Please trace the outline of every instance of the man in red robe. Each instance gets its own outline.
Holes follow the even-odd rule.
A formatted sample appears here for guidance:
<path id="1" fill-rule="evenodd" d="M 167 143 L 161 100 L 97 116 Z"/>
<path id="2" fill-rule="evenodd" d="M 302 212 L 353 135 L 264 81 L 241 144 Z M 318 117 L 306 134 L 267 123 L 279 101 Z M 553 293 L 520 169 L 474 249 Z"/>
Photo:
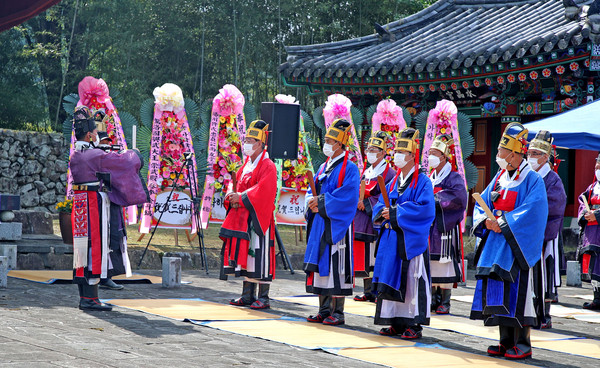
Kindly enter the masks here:
<path id="1" fill-rule="evenodd" d="M 246 157 L 245 163 L 236 174 L 237 187 L 225 197 L 225 203 L 228 208 L 227 214 L 220 231 L 220 238 L 224 241 L 223 248 L 224 259 L 223 268 L 224 274 L 231 274 L 237 277 L 245 277 L 241 297 L 230 301 L 230 304 L 238 306 L 249 306 L 254 309 L 264 309 L 270 307 L 269 298 L 269 290 L 270 284 L 275 275 L 274 218 L 274 213 L 277 190 L 277 171 L 274 163 L 270 160 L 265 148 L 267 138 L 268 124 L 261 120 L 256 120 L 251 123 L 244 140 L 243 152 Z M 258 283 L 258 298 L 256 294 L 256 287 Z"/>

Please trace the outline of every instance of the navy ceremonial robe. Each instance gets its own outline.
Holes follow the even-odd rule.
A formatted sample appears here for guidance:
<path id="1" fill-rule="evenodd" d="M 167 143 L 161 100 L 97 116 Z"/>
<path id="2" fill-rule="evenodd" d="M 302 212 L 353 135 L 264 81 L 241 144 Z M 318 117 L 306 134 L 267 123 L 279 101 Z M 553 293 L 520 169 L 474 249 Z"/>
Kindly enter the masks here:
<path id="1" fill-rule="evenodd" d="M 381 223 L 381 231 L 376 247 L 376 258 L 373 279 L 373 289 L 377 296 L 377 305 L 375 319 L 375 324 L 387 325 L 396 322 L 407 325 L 420 324 L 429 324 L 431 296 L 428 247 L 429 229 L 435 217 L 435 205 L 432 183 L 425 173 L 414 173 L 414 169 L 404 178 L 400 174 L 386 186 L 390 201 L 390 220 L 382 221 L 381 213 L 385 205 L 381 196 L 373 209 L 373 224 Z"/>
<path id="2" fill-rule="evenodd" d="M 483 319 L 485 325 L 502 325 L 518 327 L 537 325 L 539 315 L 534 308 L 535 296 L 533 290 L 534 285 L 532 268 L 541 260 L 545 229 L 548 216 L 548 205 L 545 185 L 540 175 L 533 170 L 524 159 L 517 172 L 508 172 L 504 170 L 498 173 L 481 195 L 496 217 L 502 233 L 496 233 L 485 228 L 486 216 L 482 208 L 476 203 L 473 214 L 473 229 L 475 235 L 481 238 L 476 254 L 475 260 L 477 267 L 476 277 L 477 281 L 471 313 L 471 319 Z"/>
<path id="3" fill-rule="evenodd" d="M 314 213 L 306 206 L 308 219 L 307 230 L 307 244 L 303 269 L 307 273 L 306 288 L 307 292 L 321 295 L 342 296 L 352 294 L 353 280 L 353 266 L 352 255 L 353 235 L 352 224 L 356 211 L 359 195 L 359 172 L 357 166 L 347 159 L 347 154 L 334 158 L 332 163 L 327 162 L 322 165 L 317 173 L 315 180 L 315 185 L 318 192 L 318 213 Z M 306 204 L 315 195 L 309 190 L 306 196 Z"/>

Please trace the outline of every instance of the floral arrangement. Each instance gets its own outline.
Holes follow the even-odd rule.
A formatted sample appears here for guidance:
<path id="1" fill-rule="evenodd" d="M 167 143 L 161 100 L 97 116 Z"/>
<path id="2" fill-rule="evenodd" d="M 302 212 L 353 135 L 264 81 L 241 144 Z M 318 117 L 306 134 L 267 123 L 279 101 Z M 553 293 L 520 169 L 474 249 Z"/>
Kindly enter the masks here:
<path id="1" fill-rule="evenodd" d="M 300 132 L 298 147 L 298 158 L 294 160 L 290 160 L 288 159 L 283 162 L 282 173 L 282 186 L 284 187 L 293 188 L 301 190 L 307 190 L 309 185 L 308 181 L 307 168 L 309 165 L 309 158 L 307 155 L 307 149 L 304 145 L 304 132 Z"/>
<path id="2" fill-rule="evenodd" d="M 58 202 L 55 207 L 59 212 L 64 212 L 71 213 L 72 209 L 72 200 L 65 197 L 65 200 L 61 202 Z"/>
<path id="3" fill-rule="evenodd" d="M 163 111 L 160 121 L 162 132 L 162 141 L 160 153 L 160 164 L 159 175 L 162 179 L 160 186 L 161 189 L 174 186 L 178 188 L 189 186 L 187 179 L 188 169 L 184 166 L 185 160 L 183 157 L 184 145 L 184 140 L 183 133 L 184 129 L 182 120 L 177 118 L 177 115 L 172 111 Z M 181 170 L 178 181 L 177 174 Z"/>
<path id="4" fill-rule="evenodd" d="M 347 120 L 352 124 L 352 117 L 351 112 L 352 104 L 349 98 L 341 94 L 334 94 L 329 96 L 323 109 L 323 115 L 325 119 L 326 127 L 327 128 L 337 119 L 342 118 Z M 355 163 L 362 170 L 363 164 L 359 148 L 357 145 L 358 140 L 357 139 L 353 124 L 352 126 L 352 138 L 348 146 L 350 152 L 349 156 L 351 161 Z"/>
<path id="5" fill-rule="evenodd" d="M 238 127 L 238 116 L 243 114 L 243 108 L 245 103 L 245 99 L 242 93 L 233 84 L 226 84 L 219 90 L 219 94 L 213 99 L 213 113 L 219 114 L 218 143 L 218 149 L 216 160 L 213 164 L 213 173 L 214 181 L 212 184 L 215 190 L 225 192 L 230 184 L 232 177 L 242 165 L 241 152 L 241 147 L 242 139 Z"/>
<path id="6" fill-rule="evenodd" d="M 236 173 L 241 166 L 242 162 L 239 154 L 241 153 L 241 140 L 239 134 L 236 129 L 236 115 L 230 115 L 228 116 L 221 116 L 219 119 L 218 151 L 217 160 L 213 165 L 213 175 L 215 179 L 213 185 L 216 191 L 226 191 L 228 186 L 232 179 L 232 173 Z"/>
<path id="7" fill-rule="evenodd" d="M 155 104 L 163 111 L 168 111 L 173 112 L 176 114 L 184 109 L 184 100 L 182 91 L 180 87 L 174 84 L 170 83 L 165 83 L 160 87 L 156 87 L 153 92 L 155 99 Z"/>
<path id="8" fill-rule="evenodd" d="M 125 141 L 119 138 L 116 125 L 115 118 L 117 114 L 116 109 L 112 103 L 107 84 L 103 79 L 97 79 L 88 75 L 79 83 L 78 90 L 80 100 L 78 105 L 82 104 L 88 107 L 94 114 L 98 111 L 103 111 L 106 115 L 105 119 L 106 127 L 106 131 L 111 142 L 108 144 L 118 144 L 123 145 Z"/>
<path id="9" fill-rule="evenodd" d="M 435 133 L 442 134 L 451 134 L 452 124 L 455 124 L 456 119 L 458 110 L 455 104 L 448 100 L 441 100 L 436 103 L 436 107 L 432 110 L 429 113 L 428 119 L 436 122 L 437 132 Z"/>
<path id="10" fill-rule="evenodd" d="M 376 111 L 373 115 L 372 120 L 372 132 L 381 131 L 388 132 L 389 138 L 386 143 L 387 148 L 386 151 L 387 155 L 386 159 L 391 162 L 391 156 L 393 152 L 395 141 L 400 131 L 406 127 L 406 123 L 403 116 L 403 112 L 401 107 L 397 105 L 393 99 L 385 99 L 378 103 Z"/>

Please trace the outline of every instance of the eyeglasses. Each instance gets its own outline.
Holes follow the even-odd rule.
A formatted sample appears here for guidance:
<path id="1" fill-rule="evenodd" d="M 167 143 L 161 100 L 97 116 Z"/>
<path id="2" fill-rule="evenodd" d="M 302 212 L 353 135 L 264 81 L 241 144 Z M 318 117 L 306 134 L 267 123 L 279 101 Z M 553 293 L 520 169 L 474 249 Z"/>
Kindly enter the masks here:
<path id="1" fill-rule="evenodd" d="M 545 154 L 544 153 L 540 152 L 535 152 L 529 151 L 528 154 L 529 157 L 541 157 Z"/>
<path id="2" fill-rule="evenodd" d="M 377 153 L 381 152 L 381 149 L 374 147 L 369 147 L 364 151 L 366 152 L 373 153 Z"/>

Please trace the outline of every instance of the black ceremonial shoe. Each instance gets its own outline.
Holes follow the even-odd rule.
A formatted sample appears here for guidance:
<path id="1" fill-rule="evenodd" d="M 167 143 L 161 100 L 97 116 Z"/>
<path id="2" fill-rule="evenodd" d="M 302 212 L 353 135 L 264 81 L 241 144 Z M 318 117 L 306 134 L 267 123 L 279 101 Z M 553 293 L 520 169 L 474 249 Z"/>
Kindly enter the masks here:
<path id="1" fill-rule="evenodd" d="M 124 289 L 124 286 L 122 285 L 116 284 L 113 280 L 109 278 L 110 279 L 103 279 L 100 281 L 99 288 L 105 289 L 116 290 L 120 290 Z"/>
<path id="2" fill-rule="evenodd" d="M 80 297 L 79 309 L 81 310 L 94 311 L 111 311 L 112 307 L 103 303 L 102 303 L 96 298 L 86 298 L 82 297 L 81 299 Z"/>

